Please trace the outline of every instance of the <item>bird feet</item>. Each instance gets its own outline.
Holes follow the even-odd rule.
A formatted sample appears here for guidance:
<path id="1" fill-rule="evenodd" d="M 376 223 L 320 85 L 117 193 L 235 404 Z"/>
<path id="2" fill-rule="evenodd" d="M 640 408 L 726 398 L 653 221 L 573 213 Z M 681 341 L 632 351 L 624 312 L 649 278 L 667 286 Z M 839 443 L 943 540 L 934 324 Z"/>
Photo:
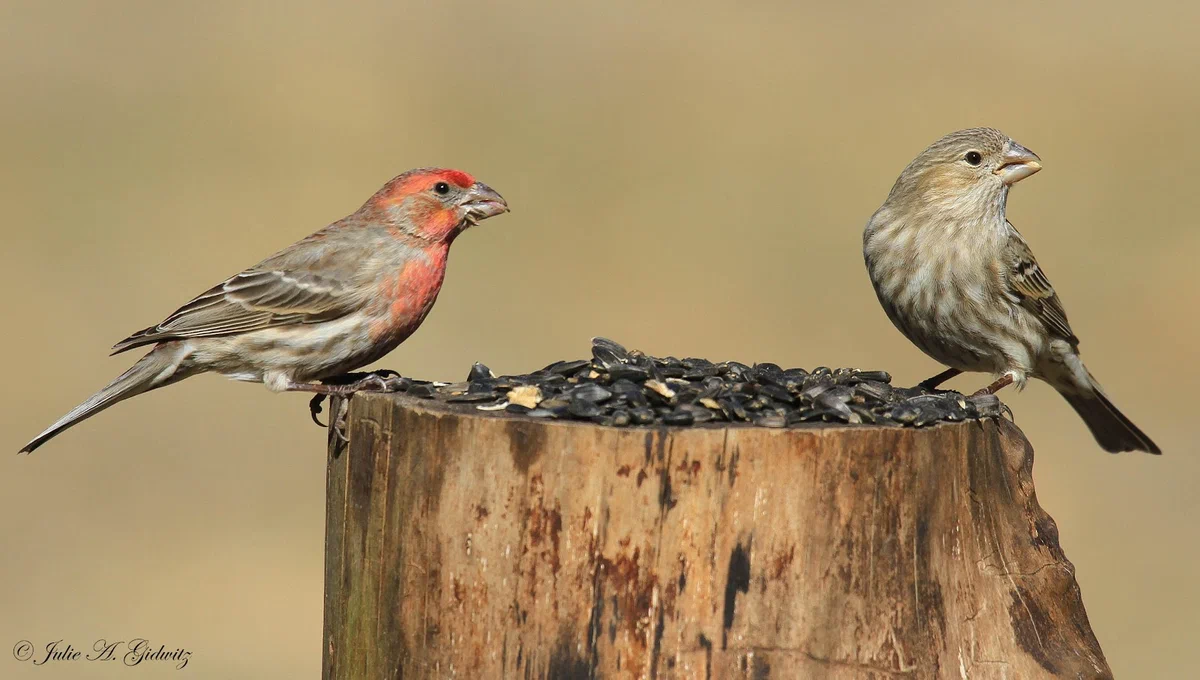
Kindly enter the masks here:
<path id="1" fill-rule="evenodd" d="M 317 383 L 290 383 L 286 388 L 290 390 L 315 392 L 321 395 L 332 395 L 347 396 L 359 391 L 382 392 L 404 391 L 409 385 L 411 381 L 404 378 L 397 372 L 385 369 L 368 373 L 350 373 L 324 379 Z"/>
<path id="2" fill-rule="evenodd" d="M 1001 389 L 1009 385 L 1013 384 L 1015 378 L 1012 373 L 1006 373 L 998 379 L 986 387 L 972 394 L 971 397 L 977 397 L 985 395 L 992 395 Z"/>
<path id="3" fill-rule="evenodd" d="M 391 370 L 383 369 L 370 373 L 349 385 L 350 393 L 360 391 L 383 392 L 394 392 L 405 391 L 411 385 L 411 381 L 402 377 L 399 373 Z"/>
<path id="4" fill-rule="evenodd" d="M 344 444 L 350 442 L 346 433 L 346 423 L 345 419 L 348 409 L 348 402 L 345 398 L 341 400 L 334 402 L 337 406 L 337 412 L 331 420 L 332 430 L 333 434 Z M 328 427 L 319 421 L 317 416 L 322 410 L 321 404 L 327 395 L 323 394 L 316 394 L 310 402 L 309 406 L 312 419 L 316 424 L 322 427 Z"/>
<path id="5" fill-rule="evenodd" d="M 317 383 L 292 383 L 288 385 L 287 390 L 313 392 L 317 394 L 309 401 L 310 415 L 314 423 L 323 427 L 328 427 L 317 418 L 322 411 L 322 404 L 328 396 L 341 396 L 348 397 L 357 392 L 396 392 L 406 390 L 411 383 L 397 372 L 387 369 L 381 369 L 370 373 L 350 373 L 325 379 Z M 333 420 L 335 434 L 345 442 L 344 427 L 345 406 Z"/>

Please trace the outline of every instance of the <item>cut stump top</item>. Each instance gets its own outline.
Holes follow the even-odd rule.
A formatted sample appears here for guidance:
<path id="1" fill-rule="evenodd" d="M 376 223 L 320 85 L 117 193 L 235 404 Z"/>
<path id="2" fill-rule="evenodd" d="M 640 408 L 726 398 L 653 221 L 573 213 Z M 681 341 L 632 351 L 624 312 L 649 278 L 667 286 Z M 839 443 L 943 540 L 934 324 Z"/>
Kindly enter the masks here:
<path id="1" fill-rule="evenodd" d="M 484 364 L 476 363 L 463 383 L 437 383 L 400 378 L 392 383 L 408 397 L 432 401 L 460 413 L 497 414 L 550 421 L 575 421 L 615 427 L 644 426 L 748 425 L 773 428 L 837 425 L 880 425 L 910 427 L 1001 417 L 1004 407 L 994 395 L 966 397 L 958 392 L 893 386 L 888 372 L 847 368 L 786 369 L 772 363 L 715 362 L 697 358 L 654 357 L 603 338 L 595 338 L 590 360 L 558 361 L 532 373 L 497 377 Z"/>

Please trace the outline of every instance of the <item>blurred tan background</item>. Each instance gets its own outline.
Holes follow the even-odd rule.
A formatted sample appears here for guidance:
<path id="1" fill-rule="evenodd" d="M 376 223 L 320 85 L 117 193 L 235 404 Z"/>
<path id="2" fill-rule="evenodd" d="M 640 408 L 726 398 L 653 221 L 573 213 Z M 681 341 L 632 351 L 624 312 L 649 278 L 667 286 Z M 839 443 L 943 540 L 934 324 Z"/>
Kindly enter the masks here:
<path id="1" fill-rule="evenodd" d="M 1063 400 L 1042 384 L 1003 395 L 1037 450 L 1036 487 L 1076 568 L 1092 624 L 1118 678 L 1164 678 L 1190 675 L 1200 628 L 1197 413 L 1200 177 L 1198 7 L 1174 3 L 1093 3 L 1088 11 L 1027 1 L 948 9 L 928 3 L 840 9 L 824 3 L 702 1 L 650 8 L 639 2 L 566 3 L 525 0 L 501 5 L 456 1 L 325 6 L 314 3 L 0 2 L 0 185 L 5 381 L 0 427 L 9 454 L 132 362 L 134 356 L 106 357 L 110 344 L 159 319 L 213 283 L 355 209 L 386 180 L 409 167 L 435 164 L 465 169 L 504 193 L 514 209 L 457 241 L 440 301 L 421 331 L 381 364 L 415 377 L 461 379 L 476 359 L 503 373 L 532 370 L 556 359 L 587 356 L 590 336 L 601 334 L 649 352 L 796 365 L 883 368 L 908 385 L 940 370 L 892 329 L 869 288 L 860 253 L 861 229 L 908 160 L 941 134 L 972 125 L 996 125 L 1041 155 L 1046 170 L 1014 190 L 1009 210 L 1063 297 L 1089 364 L 1118 404 L 1163 446 L 1164 457 L 1104 454 Z M 8 678 L 128 677 L 131 669 L 74 662 L 38 669 L 8 654 L 14 643 L 141 638 L 194 651 L 187 672 L 202 678 L 314 678 L 320 675 L 325 432 L 310 424 L 304 398 L 206 376 L 127 402 L 68 432 L 31 456 L 0 455 L 0 676 Z M 987 380 L 977 374 L 950 384 L 971 391 Z"/>

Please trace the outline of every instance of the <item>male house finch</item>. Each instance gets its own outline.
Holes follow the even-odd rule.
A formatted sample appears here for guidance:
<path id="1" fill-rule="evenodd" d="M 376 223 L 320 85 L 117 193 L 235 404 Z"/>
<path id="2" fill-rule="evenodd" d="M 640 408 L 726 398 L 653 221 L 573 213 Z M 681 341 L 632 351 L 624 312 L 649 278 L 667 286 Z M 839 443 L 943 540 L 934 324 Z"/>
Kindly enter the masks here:
<path id="1" fill-rule="evenodd" d="M 976 128 L 951 133 L 931 145 L 905 168 L 882 206 L 873 214 L 864 231 L 864 259 L 877 295 L 892 323 L 926 354 L 951 368 L 921 384 L 929 389 L 964 371 L 991 372 L 998 378 L 980 393 L 992 393 L 1013 382 L 1021 389 L 1029 377 L 1040 378 L 1055 388 L 1080 415 L 1102 448 L 1110 452 L 1137 450 L 1158 454 L 1162 451 L 1111 403 L 1079 358 L 1079 341 L 1069 326 L 1063 305 L 1023 239 L 1004 215 L 1010 186 L 1040 170 L 1040 158 L 996 129 Z"/>
<path id="2" fill-rule="evenodd" d="M 360 209 L 206 291 L 156 325 L 132 335 L 114 346 L 114 354 L 151 343 L 155 347 L 131 368 L 56 422 L 20 450 L 29 453 L 63 430 L 120 401 L 203 372 L 216 372 L 238 380 L 261 382 L 274 391 L 294 390 L 329 394 L 381 387 L 382 379 L 372 376 L 346 386 L 317 383 L 376 361 L 395 348 L 419 327 L 434 303 L 442 285 L 449 247 L 458 234 L 479 221 L 509 211 L 506 201 L 492 189 L 462 171 L 424 168 L 403 173 L 382 186 Z"/>

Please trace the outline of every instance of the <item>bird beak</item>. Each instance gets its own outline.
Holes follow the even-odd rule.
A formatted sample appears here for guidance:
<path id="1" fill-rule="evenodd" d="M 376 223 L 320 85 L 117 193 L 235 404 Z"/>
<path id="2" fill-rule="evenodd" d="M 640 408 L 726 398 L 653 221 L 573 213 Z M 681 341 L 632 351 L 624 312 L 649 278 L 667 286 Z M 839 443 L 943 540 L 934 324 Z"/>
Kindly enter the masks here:
<path id="1" fill-rule="evenodd" d="M 1015 142 L 1010 141 L 999 165 L 993 172 L 1000 177 L 1004 185 L 1011 185 L 1038 172 L 1041 168 L 1040 159 L 1035 153 Z"/>
<path id="2" fill-rule="evenodd" d="M 474 223 L 510 211 L 508 204 L 500 194 L 482 182 L 476 182 L 466 194 L 462 206 L 467 212 L 468 219 Z"/>

